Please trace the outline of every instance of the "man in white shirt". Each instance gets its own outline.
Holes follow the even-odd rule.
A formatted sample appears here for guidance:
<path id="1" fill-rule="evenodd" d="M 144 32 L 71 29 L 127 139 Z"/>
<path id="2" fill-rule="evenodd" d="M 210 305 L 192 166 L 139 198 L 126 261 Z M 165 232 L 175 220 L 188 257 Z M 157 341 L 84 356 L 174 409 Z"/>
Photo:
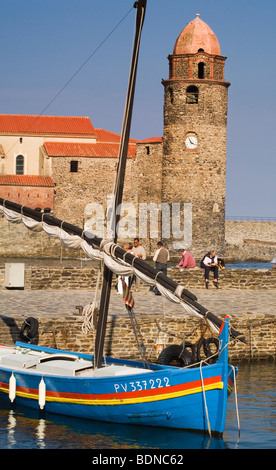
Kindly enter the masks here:
<path id="1" fill-rule="evenodd" d="M 209 283 L 209 274 L 210 270 L 214 272 L 214 283 L 217 289 L 218 287 L 218 261 L 215 250 L 211 250 L 213 251 L 208 252 L 203 259 L 202 263 L 203 263 L 205 271 L 205 284 L 207 289 L 208 289 Z"/>
<path id="2" fill-rule="evenodd" d="M 135 238 L 134 240 L 134 244 L 132 248 L 132 253 L 136 256 L 144 260 L 146 259 L 146 254 L 145 250 L 140 244 L 139 238 Z"/>

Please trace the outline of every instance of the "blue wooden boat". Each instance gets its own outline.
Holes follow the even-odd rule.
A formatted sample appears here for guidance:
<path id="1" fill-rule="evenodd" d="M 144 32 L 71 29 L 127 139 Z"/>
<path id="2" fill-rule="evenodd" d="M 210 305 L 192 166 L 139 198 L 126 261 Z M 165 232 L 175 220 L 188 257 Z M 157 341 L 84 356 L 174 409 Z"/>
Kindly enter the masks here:
<path id="1" fill-rule="evenodd" d="M 106 357 L 103 362 L 104 366 L 95 370 L 93 366 L 93 356 L 52 349 L 24 343 L 16 343 L 14 348 L 0 346 L 0 396 L 24 406 L 36 409 L 44 409 L 49 412 L 88 419 L 110 422 L 201 431 L 216 435 L 223 435 L 227 406 L 227 399 L 231 392 L 236 372 L 235 368 L 228 364 L 229 319 L 226 317 L 222 325 L 219 337 L 220 345 L 219 359 L 213 364 L 184 368 L 154 364 L 148 365 L 142 362 L 116 359 Z"/>
<path id="2" fill-rule="evenodd" d="M 31 344 L 17 343 L 13 346 L 0 346 L 0 396 L 18 404 L 35 409 L 43 409 L 48 412 L 94 420 L 117 423 L 124 423 L 207 432 L 211 435 L 222 435 L 224 430 L 228 396 L 231 391 L 237 369 L 228 364 L 228 351 L 229 335 L 244 340 L 242 335 L 229 326 L 228 316 L 223 320 L 197 303 L 196 297 L 190 292 L 140 259 L 127 252 L 117 245 L 117 233 L 111 240 L 103 240 L 67 222 L 0 198 L 0 210 L 8 220 L 15 223 L 22 221 L 31 229 L 32 222 L 39 224 L 47 231 L 47 227 L 60 229 L 61 234 L 69 234 L 80 242 L 83 249 L 87 254 L 87 247 L 92 247 L 92 253 L 98 247 L 97 257 L 104 253 L 104 268 L 94 356 L 67 351 L 56 350 Z M 196 364 L 190 364 L 186 367 L 175 367 L 170 365 L 150 364 L 143 359 L 142 362 L 103 357 L 105 333 L 113 272 L 119 274 L 121 268 L 140 275 L 143 280 L 151 285 L 157 285 L 163 295 L 167 293 L 177 299 L 198 317 L 203 318 L 219 331 L 219 347 L 218 356 L 214 363 L 202 361 Z M 134 5 L 137 9 L 136 30 L 120 148 L 117 174 L 115 187 L 113 216 L 117 228 L 120 215 L 119 207 L 121 203 L 128 146 L 139 44 L 146 6 L 146 0 L 138 0 Z M 135 327 L 131 304 L 127 306 Z"/>

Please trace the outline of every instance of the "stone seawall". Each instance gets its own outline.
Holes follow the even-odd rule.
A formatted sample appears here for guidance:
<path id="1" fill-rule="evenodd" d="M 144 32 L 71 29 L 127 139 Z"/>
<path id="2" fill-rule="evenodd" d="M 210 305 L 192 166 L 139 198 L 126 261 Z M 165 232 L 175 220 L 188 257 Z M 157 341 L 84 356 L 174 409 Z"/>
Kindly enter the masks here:
<path id="1" fill-rule="evenodd" d="M 240 245 L 246 243 L 255 242 L 255 244 L 261 244 L 263 243 L 268 245 L 270 244 L 276 246 L 276 221 L 252 221 L 226 220 L 225 224 L 226 236 L 226 242 L 235 245 Z"/>
<path id="2" fill-rule="evenodd" d="M 226 260 L 244 261 L 248 260 L 265 261 L 269 261 L 276 256 L 276 222 L 240 221 L 232 221 L 226 220 L 225 225 L 225 247 L 224 254 L 219 253 L 220 256 L 224 256 Z M 78 249 L 75 250 L 66 248 L 57 240 L 48 237 L 47 233 L 41 232 L 38 234 L 29 230 L 22 224 L 10 224 L 5 218 L 0 216 L 0 232 L 1 236 L 0 251 L 0 257 L 32 257 L 45 258 L 76 257 L 84 257 L 84 253 Z M 204 253 L 213 247 L 206 246 Z M 150 250 L 147 248 L 147 256 L 151 256 Z M 176 254 L 171 252 L 171 259 Z M 155 202 L 153 194 L 151 200 Z"/>
<path id="3" fill-rule="evenodd" d="M 183 338 L 195 345 L 203 333 L 206 338 L 212 334 L 203 322 L 187 315 L 176 313 L 158 313 L 149 307 L 142 314 L 137 306 L 138 313 L 137 318 L 146 345 L 147 353 L 152 361 L 156 361 L 163 348 L 170 344 L 180 344 Z M 230 325 L 246 336 L 248 344 L 230 341 L 229 356 L 231 360 L 276 359 L 276 314 L 268 308 L 260 311 L 255 309 L 254 313 L 250 313 L 250 308 L 245 307 L 240 313 L 230 313 Z M 91 293 L 95 291 L 97 279 L 97 268 L 88 269 L 48 267 L 26 267 L 25 272 L 25 290 L 31 295 L 36 292 L 40 297 L 39 290 L 46 292 L 53 296 L 60 291 L 76 293 L 76 303 L 79 303 L 77 294 L 87 289 L 91 289 Z M 39 326 L 39 345 L 84 352 L 93 352 L 94 332 L 89 332 L 86 336 L 82 331 L 83 318 L 73 314 L 56 314 L 55 306 L 47 313 L 38 314 Z M 230 269 L 220 271 L 220 291 L 207 291 L 210 295 L 217 292 L 225 294 L 225 300 L 235 292 L 248 292 L 249 299 L 254 293 L 259 297 L 266 292 L 273 304 L 273 291 L 276 296 L 276 270 L 235 270 Z M 114 315 L 109 315 L 107 325 L 107 340 L 104 354 L 119 357 L 139 359 L 133 331 L 127 314 L 121 314 L 113 311 Z M 18 301 L 15 305 L 14 315 L 12 310 L 8 313 L 4 302 L 0 317 L 1 326 L 0 331 L 0 341 L 5 344 L 11 344 L 20 339 L 20 329 L 24 320 L 24 316 L 38 316 L 28 310 L 21 310 L 24 314 L 18 315 Z M 169 270 L 169 276 L 192 291 L 204 287 L 203 270 L 197 268 L 181 272 L 176 268 Z M 4 288 L 4 280 L 5 268 L 0 266 L 0 295 L 9 290 Z M 141 284 L 141 290 L 148 290 L 145 294 L 140 292 L 141 297 L 151 295 L 148 291 L 149 287 Z"/>
<path id="4" fill-rule="evenodd" d="M 233 220 L 235 221 L 226 220 L 225 225 L 225 238 L 226 242 L 224 255 L 225 259 L 240 261 L 260 261 L 271 261 L 276 255 L 276 222 L 262 221 L 243 221 Z"/>
<path id="5" fill-rule="evenodd" d="M 92 268 L 62 267 L 31 267 L 27 266 L 25 269 L 25 289 L 30 289 L 34 290 L 47 289 L 92 289 L 96 287 L 98 272 L 96 266 Z M 222 289 L 244 289 L 259 290 L 276 289 L 276 269 L 224 269 L 219 271 L 219 284 Z M 204 287 L 204 270 L 199 268 L 190 269 L 182 271 L 176 268 L 172 268 L 168 270 L 168 276 L 189 289 Z M 0 266 L 0 289 L 4 288 L 5 270 L 5 266 Z M 148 290 L 148 286 L 141 284 L 141 288 Z M 210 276 L 210 281 L 212 281 L 212 272 Z M 116 279 L 114 275 L 114 284 Z"/>
<path id="6" fill-rule="evenodd" d="M 171 344 L 181 344 L 183 339 L 196 344 L 202 335 L 209 338 L 212 334 L 206 325 L 200 320 L 182 315 L 169 315 L 165 317 L 160 315 L 148 314 L 150 315 L 136 315 L 144 340 L 147 356 L 153 362 L 157 361 L 159 355 L 163 348 Z M 238 341 L 231 340 L 229 347 L 229 357 L 231 361 L 271 359 L 275 360 L 276 356 L 275 342 L 276 332 L 276 315 L 245 314 L 237 316 L 230 316 L 230 325 L 245 335 L 248 345 Z M 38 345 L 86 353 L 93 353 L 93 347 L 96 332 L 92 331 L 85 335 L 82 331 L 82 318 L 78 316 L 73 316 L 54 318 L 40 316 L 39 321 L 39 334 Z M 127 316 L 113 316 L 109 315 L 107 323 L 107 331 L 104 355 L 109 356 L 132 359 L 140 359 L 130 321 Z M 2 344 L 13 345 L 17 340 L 22 341 L 19 332 L 24 320 L 22 314 L 11 317 L 0 316 L 0 340 Z"/>

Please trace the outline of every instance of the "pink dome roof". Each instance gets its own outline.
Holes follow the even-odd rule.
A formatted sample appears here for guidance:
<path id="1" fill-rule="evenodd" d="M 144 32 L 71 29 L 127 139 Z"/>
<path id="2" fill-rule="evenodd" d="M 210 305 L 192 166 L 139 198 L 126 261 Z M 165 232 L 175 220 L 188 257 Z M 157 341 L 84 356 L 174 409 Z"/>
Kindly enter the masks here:
<path id="1" fill-rule="evenodd" d="M 175 44 L 174 50 L 173 54 L 180 54 L 197 53 L 199 49 L 203 49 L 207 53 L 215 55 L 221 55 L 219 43 L 216 36 L 209 26 L 205 22 L 200 19 L 197 13 L 197 17 L 188 24 L 180 34 Z"/>

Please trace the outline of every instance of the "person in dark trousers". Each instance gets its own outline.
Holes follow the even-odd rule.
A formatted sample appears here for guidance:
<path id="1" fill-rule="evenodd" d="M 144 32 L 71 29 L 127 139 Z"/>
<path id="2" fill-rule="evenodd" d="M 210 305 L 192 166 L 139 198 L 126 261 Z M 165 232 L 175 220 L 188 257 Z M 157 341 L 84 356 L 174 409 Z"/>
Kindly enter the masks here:
<path id="1" fill-rule="evenodd" d="M 218 261 L 215 250 L 212 250 L 205 255 L 202 261 L 202 267 L 204 267 L 205 271 L 205 285 L 208 290 L 209 284 L 209 274 L 211 270 L 214 274 L 214 284 L 218 289 Z"/>
<path id="2" fill-rule="evenodd" d="M 169 259 L 169 254 L 168 250 L 164 248 L 163 244 L 160 240 L 157 244 L 157 249 L 156 249 L 153 257 L 153 261 L 155 261 L 155 266 L 157 271 L 161 271 L 163 274 L 167 275 L 167 263 Z M 153 291 L 156 295 L 161 295 L 157 288 L 154 288 Z"/>
<path id="3" fill-rule="evenodd" d="M 140 244 L 139 238 L 135 238 L 133 244 L 132 251 L 131 251 L 133 255 L 142 259 L 143 260 L 147 259 L 146 258 L 146 254 L 145 250 Z M 135 283 L 136 292 L 140 290 L 140 279 L 136 276 L 134 274 L 133 278 L 133 282 Z"/>

